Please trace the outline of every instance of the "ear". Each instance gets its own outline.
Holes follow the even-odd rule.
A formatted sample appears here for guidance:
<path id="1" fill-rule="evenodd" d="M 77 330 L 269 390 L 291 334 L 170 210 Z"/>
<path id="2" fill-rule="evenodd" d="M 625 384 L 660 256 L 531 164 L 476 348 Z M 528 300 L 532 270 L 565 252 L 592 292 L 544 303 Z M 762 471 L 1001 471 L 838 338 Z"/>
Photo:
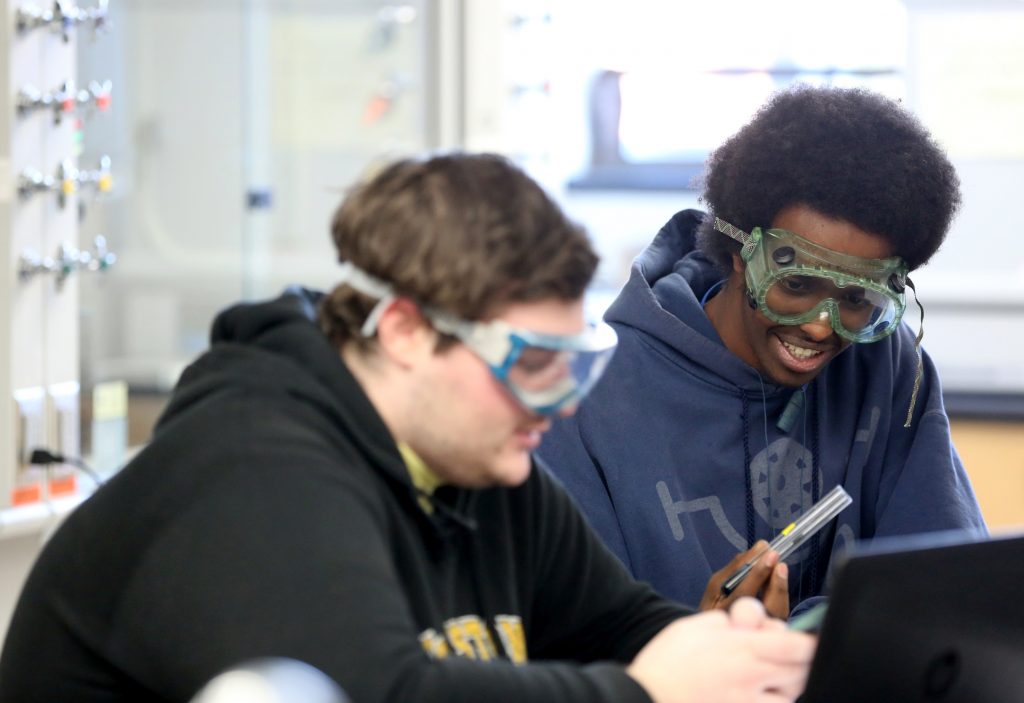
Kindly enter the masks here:
<path id="1" fill-rule="evenodd" d="M 417 305 L 407 298 L 396 298 L 385 310 L 378 321 L 377 332 L 378 345 L 382 354 L 400 366 L 407 368 L 415 364 L 421 359 L 432 355 L 437 342 L 437 333 L 422 314 Z"/>
<path id="2" fill-rule="evenodd" d="M 732 261 L 732 266 L 734 273 L 744 274 L 746 265 L 739 253 L 731 253 Z"/>

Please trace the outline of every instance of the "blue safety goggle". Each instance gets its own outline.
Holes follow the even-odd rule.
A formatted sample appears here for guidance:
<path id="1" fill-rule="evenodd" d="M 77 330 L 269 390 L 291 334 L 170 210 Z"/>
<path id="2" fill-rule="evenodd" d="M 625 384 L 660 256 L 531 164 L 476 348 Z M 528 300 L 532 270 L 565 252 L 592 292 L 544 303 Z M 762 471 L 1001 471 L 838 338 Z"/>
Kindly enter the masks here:
<path id="1" fill-rule="evenodd" d="M 558 335 L 539 333 L 515 327 L 499 319 L 487 321 L 468 321 L 436 309 L 422 308 L 423 312 L 437 331 L 455 337 L 487 364 L 492 373 L 526 409 L 539 414 L 555 414 L 564 408 L 578 404 L 592 388 L 603 373 L 615 350 L 617 337 L 613 329 L 605 323 L 590 325 L 580 333 L 569 335 Z M 378 298 L 378 302 L 362 324 L 361 333 L 366 338 L 374 336 L 380 316 L 396 295 L 391 285 L 347 261 L 341 263 L 341 282 L 367 295 Z"/>
<path id="2" fill-rule="evenodd" d="M 555 414 L 564 408 L 578 404 L 594 386 L 604 371 L 615 350 L 618 338 L 611 327 L 603 323 L 588 326 L 584 331 L 573 335 L 556 335 L 539 333 L 514 327 L 499 319 L 483 322 L 470 322 L 438 311 L 424 311 L 436 330 L 455 337 L 486 363 L 492 373 L 526 409 L 539 414 Z"/>

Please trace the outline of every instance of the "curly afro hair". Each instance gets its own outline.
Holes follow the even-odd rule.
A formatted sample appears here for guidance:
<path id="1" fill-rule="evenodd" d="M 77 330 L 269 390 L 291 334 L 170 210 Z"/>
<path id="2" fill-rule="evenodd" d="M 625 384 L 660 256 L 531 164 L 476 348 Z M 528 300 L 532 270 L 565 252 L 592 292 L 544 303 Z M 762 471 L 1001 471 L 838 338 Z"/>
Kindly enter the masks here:
<path id="1" fill-rule="evenodd" d="M 897 102 L 863 89 L 800 86 L 776 93 L 757 113 L 752 120 L 711 154 L 705 174 L 703 200 L 710 213 L 700 230 L 697 246 L 725 272 L 731 270 L 731 257 L 740 245 L 711 228 L 715 215 L 744 230 L 770 226 L 777 214 L 789 205 L 803 204 L 831 218 L 844 220 L 865 231 L 884 237 L 913 270 L 922 265 L 937 251 L 961 202 L 959 179 L 951 162 L 920 122 Z"/>

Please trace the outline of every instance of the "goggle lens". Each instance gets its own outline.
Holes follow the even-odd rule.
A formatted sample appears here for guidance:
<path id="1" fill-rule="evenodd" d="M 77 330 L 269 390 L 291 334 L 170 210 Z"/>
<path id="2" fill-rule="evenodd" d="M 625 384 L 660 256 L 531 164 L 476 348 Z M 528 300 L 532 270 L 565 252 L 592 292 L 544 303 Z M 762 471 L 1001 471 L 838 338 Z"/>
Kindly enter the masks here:
<path id="1" fill-rule="evenodd" d="M 615 333 L 607 324 L 601 324 L 574 335 L 541 334 L 512 327 L 500 320 L 485 322 L 470 322 L 435 313 L 431 317 L 437 329 L 457 337 L 486 363 L 496 378 L 505 385 L 524 407 L 538 414 L 555 414 L 565 408 L 579 403 L 599 379 L 614 353 L 617 340 Z"/>
<path id="2" fill-rule="evenodd" d="M 802 273 L 780 276 L 770 283 L 763 294 L 763 305 L 776 321 L 797 324 L 809 321 L 820 315 L 823 310 L 827 310 L 834 325 L 838 324 L 852 340 L 861 341 L 883 336 L 895 328 L 899 318 L 897 306 L 893 297 L 855 281 L 842 281 L 835 278 Z"/>
<path id="3" fill-rule="evenodd" d="M 548 387 L 571 374 L 570 363 L 572 355 L 568 352 L 535 347 L 524 347 L 518 357 L 508 370 L 508 377 L 509 381 L 524 389 L 534 391 Z"/>
<path id="4" fill-rule="evenodd" d="M 511 338 L 513 349 L 502 366 L 491 364 L 491 370 L 527 409 L 540 414 L 554 414 L 565 408 L 579 403 L 601 376 L 615 349 L 613 332 L 610 338 L 610 346 L 593 346 L 589 343 L 579 344 L 572 338 L 547 337 L 552 346 L 539 346 L 533 341 L 529 343 L 523 339 L 523 333 L 512 333 Z M 569 348 L 556 348 L 564 344 Z"/>
<path id="5" fill-rule="evenodd" d="M 903 281 L 906 274 L 905 264 L 897 257 L 886 259 L 867 259 L 827 249 L 786 230 L 755 228 L 749 236 L 723 222 L 719 229 L 730 236 L 743 236 L 748 288 L 764 315 L 779 324 L 790 325 L 803 324 L 827 314 L 833 330 L 845 339 L 855 342 L 876 341 L 895 331 L 904 311 Z"/>

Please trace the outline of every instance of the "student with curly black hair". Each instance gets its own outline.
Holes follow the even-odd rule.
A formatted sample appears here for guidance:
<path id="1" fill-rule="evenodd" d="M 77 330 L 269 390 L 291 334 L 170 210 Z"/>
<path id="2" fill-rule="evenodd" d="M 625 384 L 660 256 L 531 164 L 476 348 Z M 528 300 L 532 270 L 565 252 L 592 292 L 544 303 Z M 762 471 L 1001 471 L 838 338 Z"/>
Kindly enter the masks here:
<path id="1" fill-rule="evenodd" d="M 574 496 L 605 542 L 636 576 L 669 597 L 704 608 L 724 607 L 739 595 L 760 595 L 769 611 L 781 616 L 819 600 L 833 559 L 851 542 L 882 536 L 963 528 L 986 529 L 968 478 L 952 443 L 938 377 L 916 334 L 903 321 L 911 273 L 937 251 L 961 202 L 956 169 L 919 121 L 898 103 L 865 90 L 799 86 L 776 94 L 749 123 L 717 149 L 708 160 L 703 198 L 710 212 L 679 211 L 634 263 L 629 281 L 606 315 L 621 340 L 602 382 L 575 416 L 555 424 L 538 452 Z M 765 544 L 836 485 L 842 485 L 854 500 L 832 523 L 784 561 Z M 748 577 L 726 595 L 721 585 L 739 566 L 757 559 Z"/>
<path id="2" fill-rule="evenodd" d="M 746 231 L 770 223 L 779 212 L 796 202 L 809 206 L 819 214 L 844 221 L 885 240 L 913 271 L 924 264 L 940 248 L 960 203 L 959 179 L 952 165 L 915 117 L 893 101 L 862 89 L 823 89 L 804 86 L 778 93 L 747 126 L 718 148 L 708 160 L 703 198 L 712 214 Z M 701 229 L 698 247 L 727 273 L 733 268 L 732 255 L 740 250 L 738 242 L 718 234 L 710 217 Z"/>

